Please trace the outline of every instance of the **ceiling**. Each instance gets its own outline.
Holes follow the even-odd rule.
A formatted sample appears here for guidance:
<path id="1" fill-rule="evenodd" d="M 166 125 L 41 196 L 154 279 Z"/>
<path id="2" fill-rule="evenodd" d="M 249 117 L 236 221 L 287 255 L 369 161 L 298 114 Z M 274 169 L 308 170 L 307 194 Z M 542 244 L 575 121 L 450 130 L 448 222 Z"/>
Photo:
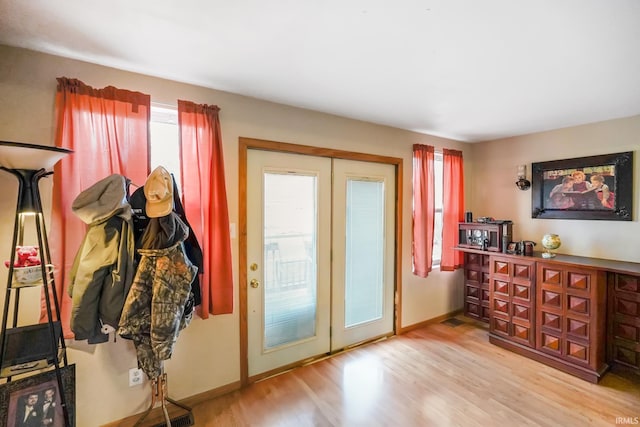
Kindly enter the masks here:
<path id="1" fill-rule="evenodd" d="M 483 141 L 640 114 L 640 0 L 297 0 L 108 0 L 0 0 L 0 43 L 295 106 L 468 142 Z"/>

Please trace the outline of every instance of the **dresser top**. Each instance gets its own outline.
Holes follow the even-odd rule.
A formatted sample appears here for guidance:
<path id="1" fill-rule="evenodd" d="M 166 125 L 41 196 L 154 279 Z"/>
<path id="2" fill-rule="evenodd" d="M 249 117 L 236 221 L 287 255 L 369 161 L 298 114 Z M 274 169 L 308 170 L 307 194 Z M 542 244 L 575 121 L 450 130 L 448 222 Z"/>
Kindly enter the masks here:
<path id="1" fill-rule="evenodd" d="M 611 272 L 638 275 L 640 275 L 640 263 L 612 260 L 597 258 L 558 254 L 554 257 L 550 258 L 545 258 L 542 256 L 543 252 L 535 252 L 530 256 L 520 255 L 466 248 L 456 247 L 455 250 L 471 253 L 524 259 L 531 259 L 544 262 L 578 266 L 603 270 Z"/>

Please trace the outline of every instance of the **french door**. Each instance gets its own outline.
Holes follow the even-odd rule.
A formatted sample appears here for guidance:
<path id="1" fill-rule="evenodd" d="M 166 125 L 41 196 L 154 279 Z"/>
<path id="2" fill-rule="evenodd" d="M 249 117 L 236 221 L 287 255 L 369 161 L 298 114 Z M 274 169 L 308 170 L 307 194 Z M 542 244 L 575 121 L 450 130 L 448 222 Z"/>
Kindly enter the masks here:
<path id="1" fill-rule="evenodd" d="M 247 347 L 249 376 L 259 375 L 310 358 L 325 354 L 365 340 L 393 332 L 394 312 L 393 302 L 395 269 L 395 169 L 393 165 L 278 152 L 248 149 L 247 155 Z"/>
<path id="2" fill-rule="evenodd" d="M 394 256 L 395 170 L 393 165 L 366 162 L 334 159 L 333 164 L 334 183 L 333 187 L 332 244 L 332 329 L 331 350 L 334 351 L 393 331 L 394 311 Z"/>

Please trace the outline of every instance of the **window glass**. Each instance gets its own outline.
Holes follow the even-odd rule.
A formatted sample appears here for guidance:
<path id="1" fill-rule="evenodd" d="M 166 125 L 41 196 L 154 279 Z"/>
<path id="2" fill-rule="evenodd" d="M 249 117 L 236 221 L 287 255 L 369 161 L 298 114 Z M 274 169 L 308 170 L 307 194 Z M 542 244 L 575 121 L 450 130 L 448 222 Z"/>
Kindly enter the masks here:
<path id="1" fill-rule="evenodd" d="M 177 112 L 175 109 L 153 106 L 152 104 L 151 110 L 150 133 L 150 166 L 153 171 L 157 166 L 162 166 L 174 176 L 179 192 L 181 190 L 180 155 Z"/>
<path id="2" fill-rule="evenodd" d="M 347 328 L 383 318 L 384 312 L 384 242 L 385 220 L 384 216 L 385 192 L 385 181 L 364 180 L 356 178 L 347 178 L 347 190 L 346 233 L 345 286 L 345 327 Z"/>
<path id="3" fill-rule="evenodd" d="M 436 152 L 434 156 L 435 206 L 434 231 L 433 266 L 437 266 L 440 264 L 442 252 L 442 240 L 443 218 L 443 157 L 442 153 Z"/>
<path id="4" fill-rule="evenodd" d="M 318 299 L 317 269 L 318 259 L 316 249 L 318 222 L 318 177 L 293 173 L 280 173 L 264 172 L 263 177 L 263 207 L 264 277 L 263 298 L 264 326 L 263 347 L 265 351 L 284 345 L 290 345 L 301 340 L 310 339 L 316 335 L 316 323 Z"/>

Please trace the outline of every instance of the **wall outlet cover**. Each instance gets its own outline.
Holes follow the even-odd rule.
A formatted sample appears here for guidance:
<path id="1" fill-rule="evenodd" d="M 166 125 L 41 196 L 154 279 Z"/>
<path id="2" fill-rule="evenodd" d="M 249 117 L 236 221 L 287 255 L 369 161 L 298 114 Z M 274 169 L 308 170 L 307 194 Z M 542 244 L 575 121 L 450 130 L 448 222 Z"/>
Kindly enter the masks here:
<path id="1" fill-rule="evenodd" d="M 141 369 L 139 368 L 131 368 L 129 371 L 129 386 L 131 387 L 135 386 L 140 385 L 143 383 L 143 373 Z"/>

